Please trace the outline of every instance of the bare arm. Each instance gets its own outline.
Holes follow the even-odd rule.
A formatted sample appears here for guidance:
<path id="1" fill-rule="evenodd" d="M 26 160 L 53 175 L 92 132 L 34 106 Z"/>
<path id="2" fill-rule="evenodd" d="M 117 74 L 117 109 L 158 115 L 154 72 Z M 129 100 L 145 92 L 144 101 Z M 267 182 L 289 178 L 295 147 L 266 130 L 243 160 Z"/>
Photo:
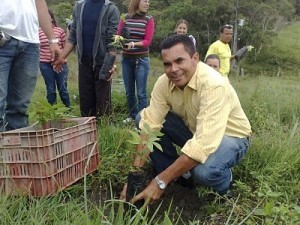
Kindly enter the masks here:
<path id="1" fill-rule="evenodd" d="M 46 35 L 49 40 L 54 39 L 56 39 L 55 38 L 52 27 L 51 20 L 50 16 L 48 12 L 48 8 L 46 3 L 45 0 L 35 0 L 38 17 L 39 23 L 40 26 Z M 54 44 L 50 44 L 51 60 L 52 61 L 59 55 L 60 51 L 59 45 L 56 43 L 52 43 Z"/>
<path id="2" fill-rule="evenodd" d="M 164 181 L 167 184 L 171 183 L 171 182 L 177 178 L 197 165 L 200 163 L 196 161 L 184 154 L 182 154 L 176 161 L 161 173 L 158 175 L 160 179 Z M 159 189 L 158 185 L 157 185 L 156 181 L 152 180 L 148 186 L 140 193 L 133 198 L 132 201 L 134 203 L 139 200 L 144 199 L 148 201 L 148 202 L 152 202 L 158 200 L 161 196 L 163 194 L 164 190 Z"/>

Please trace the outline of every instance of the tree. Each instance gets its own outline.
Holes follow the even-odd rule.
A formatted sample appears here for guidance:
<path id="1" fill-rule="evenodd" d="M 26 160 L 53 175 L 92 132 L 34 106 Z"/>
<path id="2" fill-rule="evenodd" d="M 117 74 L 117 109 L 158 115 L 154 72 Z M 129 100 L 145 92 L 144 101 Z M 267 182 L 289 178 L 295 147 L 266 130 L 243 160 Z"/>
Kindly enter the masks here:
<path id="1" fill-rule="evenodd" d="M 296 0 L 296 14 L 299 15 L 300 15 L 300 0 Z"/>

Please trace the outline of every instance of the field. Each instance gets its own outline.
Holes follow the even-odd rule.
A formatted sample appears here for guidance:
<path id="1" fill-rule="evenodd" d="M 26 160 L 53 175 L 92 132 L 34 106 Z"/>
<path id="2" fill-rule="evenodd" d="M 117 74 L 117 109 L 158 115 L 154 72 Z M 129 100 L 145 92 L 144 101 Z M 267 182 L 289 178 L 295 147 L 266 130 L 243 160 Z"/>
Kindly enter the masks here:
<path id="1" fill-rule="evenodd" d="M 300 144 L 300 103 L 299 99 L 300 87 L 300 74 L 294 72 L 299 70 L 299 64 L 291 70 L 284 71 L 278 76 L 272 72 L 261 75 L 260 71 L 254 74 L 250 74 L 246 71 L 244 76 L 236 76 L 233 71 L 230 79 L 239 96 L 242 105 L 252 125 L 254 134 L 251 140 L 251 147 L 248 153 L 240 165 L 234 168 L 234 174 L 236 181 L 233 189 L 234 197 L 229 199 L 225 197 L 219 196 L 208 189 L 200 187 L 193 191 L 175 185 L 166 190 L 166 194 L 163 200 L 140 212 L 123 213 L 124 204 L 118 200 L 119 193 L 125 181 L 130 165 L 134 150 L 134 146 L 125 141 L 130 138 L 128 129 L 132 130 L 133 126 L 123 124 L 122 120 L 126 117 L 126 107 L 125 96 L 121 80 L 120 64 L 113 85 L 113 102 L 114 112 L 110 118 L 102 118 L 98 125 L 99 147 L 101 162 L 97 171 L 53 197 L 36 198 L 32 197 L 14 197 L 0 196 L 0 224 L 120 224 L 194 224 L 300 224 L 300 158 L 299 154 Z M 78 106 L 77 73 L 76 56 L 72 55 L 68 60 L 70 70 L 68 83 L 73 107 L 72 114 L 79 117 Z M 40 76 L 37 85 L 30 110 L 30 122 L 36 121 L 33 114 L 36 107 L 34 103 L 45 98 L 45 89 L 43 81 Z M 151 69 L 149 79 L 149 94 L 153 84 L 162 71 L 162 66 L 158 58 L 153 56 L 151 60 Z M 293 31 L 300 28 L 300 22 L 283 30 L 284 35 L 280 34 L 277 38 L 277 43 L 284 43 L 285 36 L 299 41 L 299 36 Z M 289 51 L 285 55 L 294 54 L 300 60 L 299 51 Z M 300 49 L 300 43 L 295 40 L 292 49 Z M 280 51 L 285 48 L 278 44 Z"/>

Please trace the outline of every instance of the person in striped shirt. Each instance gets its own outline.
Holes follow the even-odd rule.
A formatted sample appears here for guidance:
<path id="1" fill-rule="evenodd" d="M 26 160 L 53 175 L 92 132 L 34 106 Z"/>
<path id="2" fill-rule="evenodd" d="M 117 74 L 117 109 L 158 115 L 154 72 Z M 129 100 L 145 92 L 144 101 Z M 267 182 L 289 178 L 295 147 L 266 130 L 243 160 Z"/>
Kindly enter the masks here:
<path id="1" fill-rule="evenodd" d="M 123 50 L 122 59 L 122 74 L 125 87 L 129 117 L 122 122 L 127 123 L 134 120 L 137 113 L 148 105 L 147 92 L 147 80 L 150 66 L 149 51 L 149 47 L 152 41 L 154 30 L 154 21 L 153 17 L 147 14 L 149 7 L 149 0 L 131 0 L 129 5 L 128 12 L 125 16 L 125 19 L 121 19 L 118 28 L 118 35 L 122 35 L 125 28 L 127 32 L 126 38 L 128 42 L 127 47 Z"/>
<path id="2" fill-rule="evenodd" d="M 51 56 L 47 37 L 41 28 L 39 28 L 40 50 L 40 70 L 45 82 L 47 93 L 47 98 L 48 102 L 52 105 L 57 102 L 56 93 L 57 88 L 61 100 L 66 107 L 70 107 L 70 102 L 69 93 L 67 89 L 68 71 L 68 66 L 66 62 L 64 63 L 61 71 L 59 72 L 54 71 L 51 60 Z M 64 47 L 66 39 L 66 33 L 62 28 L 58 27 L 53 12 L 49 9 L 49 14 L 51 18 L 52 26 L 53 31 L 61 50 Z"/>

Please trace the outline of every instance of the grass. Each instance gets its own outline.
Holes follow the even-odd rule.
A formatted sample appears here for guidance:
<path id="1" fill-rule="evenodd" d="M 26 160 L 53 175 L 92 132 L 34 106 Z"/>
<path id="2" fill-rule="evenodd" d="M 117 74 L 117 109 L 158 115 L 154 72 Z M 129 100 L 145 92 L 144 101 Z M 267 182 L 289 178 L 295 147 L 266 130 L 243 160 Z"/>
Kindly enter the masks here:
<path id="1" fill-rule="evenodd" d="M 300 224 L 300 159 L 299 155 L 300 139 L 300 103 L 299 99 L 300 83 L 299 76 L 292 71 L 286 72 L 295 76 L 256 76 L 252 74 L 247 74 L 243 77 L 237 77 L 233 75 L 230 79 L 240 98 L 241 103 L 252 125 L 254 133 L 251 142 L 251 147 L 248 153 L 240 165 L 234 168 L 234 173 L 237 181 L 235 188 L 240 195 L 232 200 L 219 196 L 202 207 L 202 218 L 189 221 L 180 220 L 180 213 L 176 214 L 168 209 L 157 209 L 154 214 L 133 212 L 125 214 L 123 212 L 124 204 L 117 199 L 129 169 L 134 151 L 134 146 L 127 142 L 131 126 L 125 125 L 121 122 L 126 116 L 126 104 L 124 92 L 121 84 L 112 94 L 114 110 L 112 117 L 101 119 L 98 124 L 99 146 L 101 161 L 98 171 L 86 177 L 85 182 L 82 180 L 53 197 L 36 198 L 32 197 L 0 196 L 0 224 L 127 224 L 221 224 L 284 224 Z M 73 114 L 79 117 L 77 90 L 76 58 L 73 54 L 69 59 L 70 70 L 69 79 L 69 90 L 72 97 Z M 163 72 L 159 58 L 152 57 L 149 81 L 149 92 L 158 76 Z M 45 89 L 43 81 L 40 76 L 33 98 L 33 102 L 45 97 Z M 199 197 L 210 195 L 210 190 L 199 188 Z M 34 122 L 32 105 L 30 109 L 30 121 Z M 121 76 L 120 65 L 118 63 L 118 70 L 117 79 Z M 300 24 L 296 24 L 290 28 L 296 33 L 295 28 Z M 286 36 L 290 34 L 290 30 L 284 31 Z M 84 190 L 88 193 L 86 198 Z M 225 204 L 219 200 L 225 200 Z M 282 38 L 280 34 L 277 38 Z"/>

